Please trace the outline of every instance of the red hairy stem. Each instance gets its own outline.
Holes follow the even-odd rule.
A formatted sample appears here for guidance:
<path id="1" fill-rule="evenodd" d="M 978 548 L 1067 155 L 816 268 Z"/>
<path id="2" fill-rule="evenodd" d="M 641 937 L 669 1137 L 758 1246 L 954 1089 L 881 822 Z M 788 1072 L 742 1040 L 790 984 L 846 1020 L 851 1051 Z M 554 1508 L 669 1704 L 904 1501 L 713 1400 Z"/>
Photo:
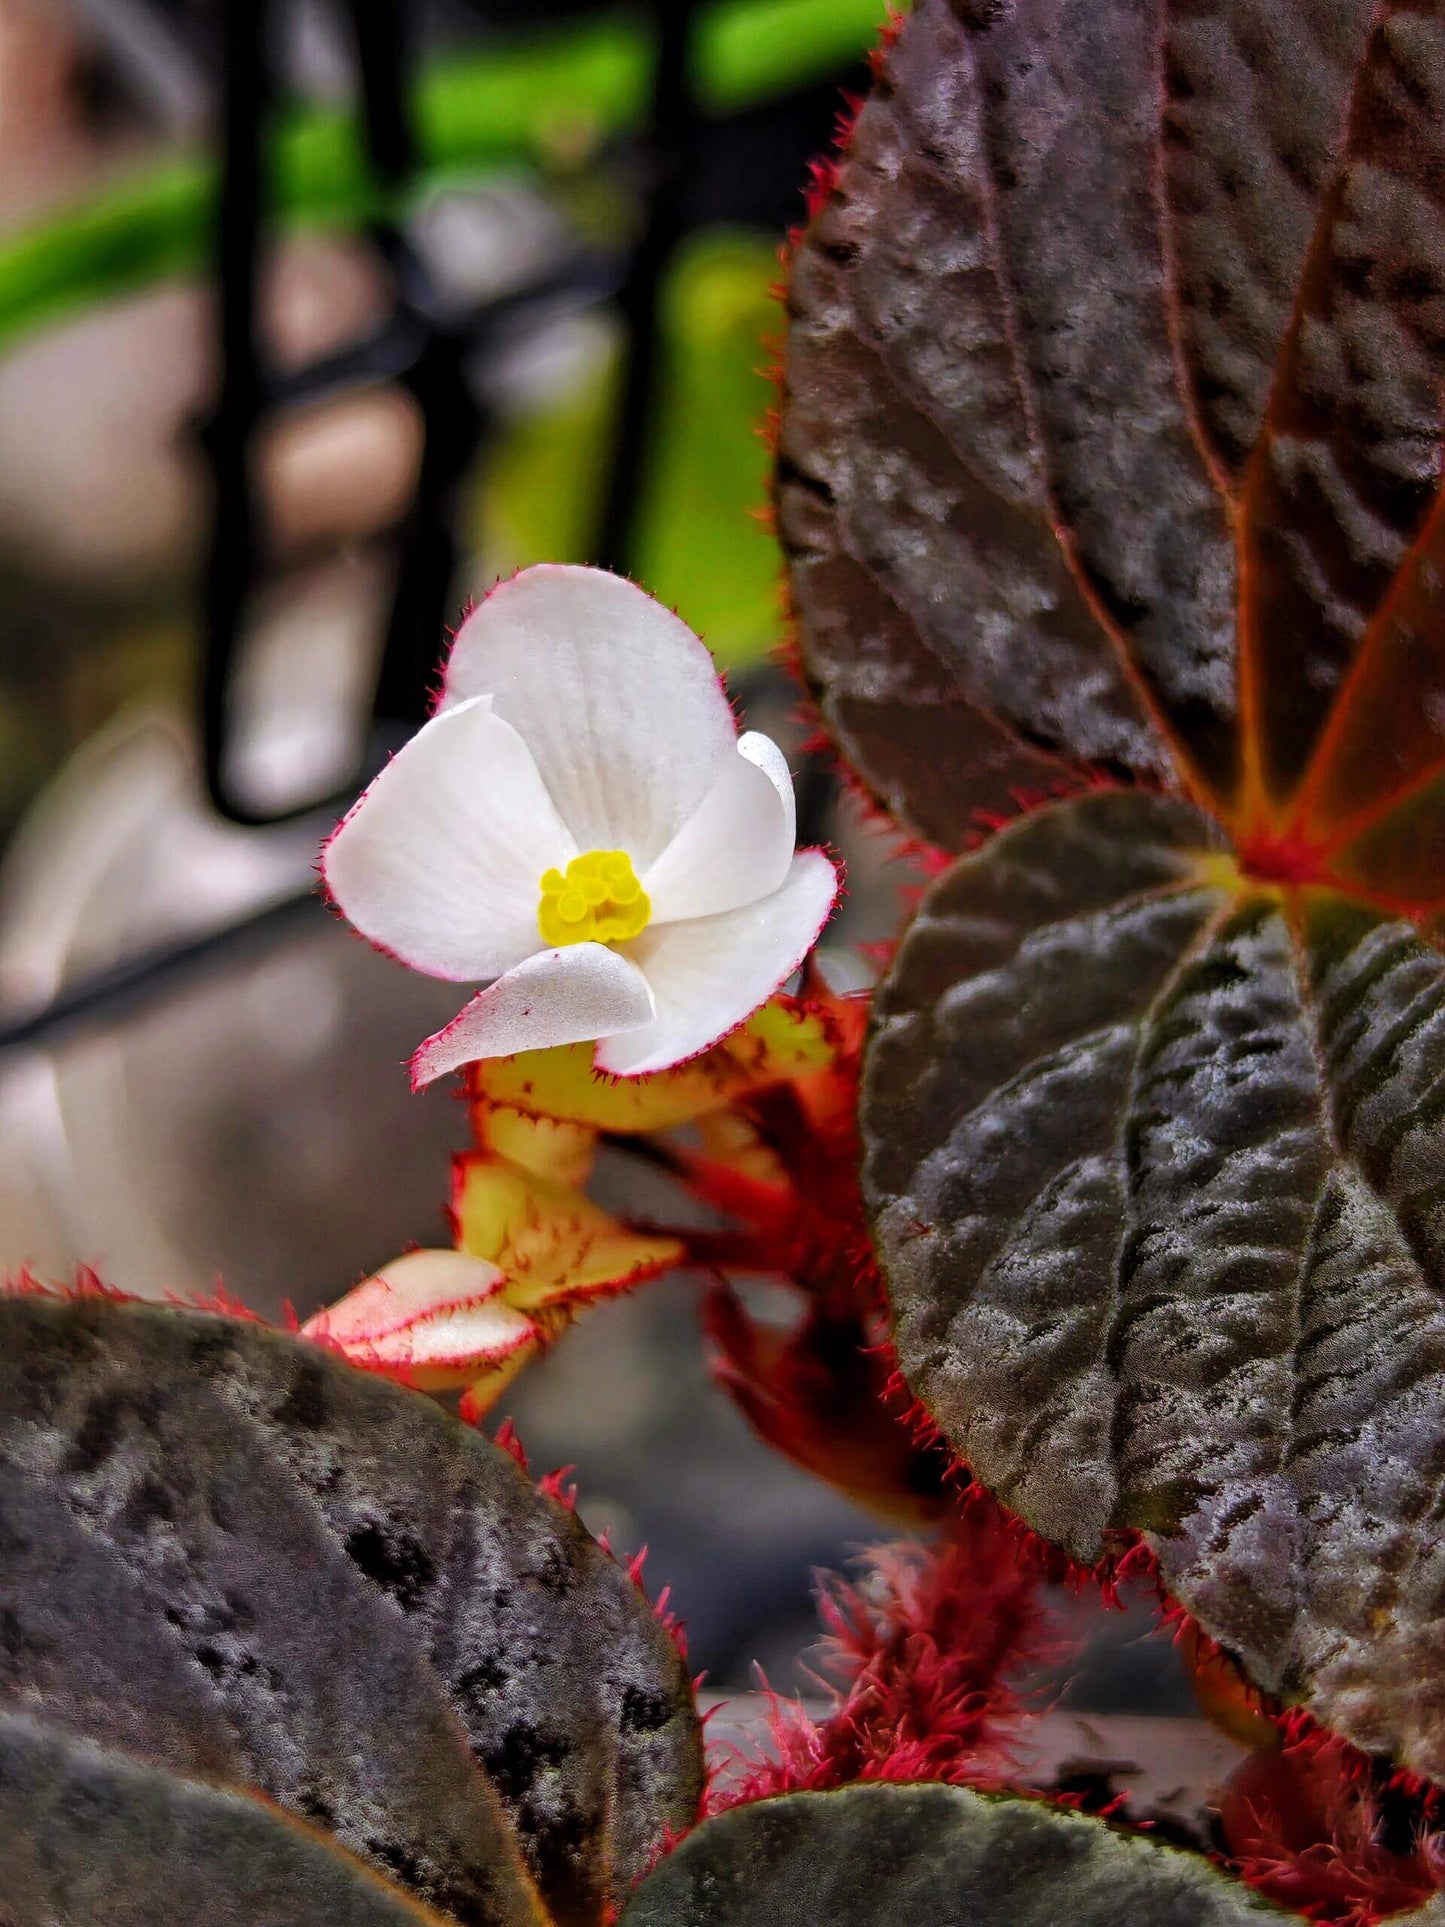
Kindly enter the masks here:
<path id="1" fill-rule="evenodd" d="M 835 1698 L 832 1712 L 816 1722 L 798 1704 L 774 1698 L 767 1756 L 745 1762 L 742 1774 L 714 1786 L 712 1810 L 786 1791 L 828 1789 L 861 1780 L 938 1780 L 971 1785 L 1000 1785 L 1015 1771 L 1019 1739 L 1033 1708 L 1020 1683 L 1032 1669 L 1061 1655 L 1059 1636 L 1042 1600 L 1042 1574 L 1020 1552 L 1021 1542 L 996 1507 L 985 1502 L 968 1507 L 950 1537 L 934 1545 L 902 1544 L 873 1553 L 859 1581 L 825 1580 L 818 1603 L 825 1632 L 820 1680 Z"/>

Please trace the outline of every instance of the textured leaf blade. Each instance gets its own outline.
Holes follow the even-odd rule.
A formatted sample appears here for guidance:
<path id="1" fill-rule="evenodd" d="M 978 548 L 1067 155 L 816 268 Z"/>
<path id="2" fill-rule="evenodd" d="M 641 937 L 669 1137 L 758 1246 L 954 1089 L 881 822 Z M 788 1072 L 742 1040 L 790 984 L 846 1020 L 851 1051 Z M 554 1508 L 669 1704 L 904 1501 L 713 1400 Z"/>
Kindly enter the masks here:
<path id="1" fill-rule="evenodd" d="M 1440 325 L 1445 286 L 1445 20 L 1434 5 L 1388 0 L 1380 7 L 1355 74 L 1341 160 L 1320 206 L 1303 281 L 1243 499 L 1246 592 L 1241 632 L 1264 789 L 1276 799 L 1288 799 L 1305 772 L 1344 676 L 1437 494 L 1445 422 L 1445 333 Z"/>
<path id="2" fill-rule="evenodd" d="M 1234 1927 L 1234 1923 L 1292 1919 L 1199 1859 L 1140 1836 L 1120 1834 L 1100 1821 L 1025 1800 L 985 1797 L 957 1786 L 874 1784 L 827 1792 L 795 1794 L 738 1807 L 705 1822 L 643 1883 L 626 1910 L 623 1927 L 905 1927 L 1052 1927 L 1064 1917 L 1079 1927 L 1111 1927 L 1125 1919 L 1148 1921 L 1152 1927 Z"/>
<path id="3" fill-rule="evenodd" d="M 864 1090 L 865 1175 L 906 1373 L 963 1457 L 1040 1531 L 1091 1560 L 1112 1528 L 1148 1533 L 1171 1591 L 1274 1692 L 1303 1702 L 1350 1738 L 1437 1774 L 1445 1769 L 1445 1626 L 1437 1606 L 1445 1571 L 1433 1524 L 1445 1447 L 1445 1233 L 1436 1201 L 1445 1183 L 1440 1083 L 1445 1064 L 1445 960 L 1411 928 L 1321 891 L 1294 898 L 1231 881 L 1206 819 L 1159 799 L 1111 796 L 1066 803 L 1015 826 L 943 878 L 926 899 L 880 995 Z"/>
<path id="4" fill-rule="evenodd" d="M 464 1918 L 529 1919 L 531 1905 L 506 1813 L 552 1910 L 560 1920 L 594 1920 L 633 1879 L 666 1833 L 694 1816 L 702 1772 L 696 1718 L 682 1660 L 636 1590 L 564 1509 L 536 1494 L 511 1459 L 428 1403 L 259 1326 L 141 1305 L 0 1300 L 0 1462 L 67 1508 L 77 1525 L 117 1557 L 151 1615 L 158 1659 L 180 1651 L 225 1707 L 250 1780 Z M 55 1628 L 106 1665 L 98 1625 L 77 1616 Z M 43 1661 L 22 1650 L 3 1686 L 23 1699 Z M 22 1571 L 0 1570 L 0 1602 L 27 1612 Z M 119 1736 L 99 1722 L 84 1729 L 103 1742 Z"/>
<path id="5" fill-rule="evenodd" d="M 1439 490 L 1445 405 L 1445 19 L 1431 0 L 918 0 L 886 57 L 837 172 L 794 253 L 776 489 L 804 667 L 838 745 L 896 816 L 955 849 L 1023 799 L 1063 795 L 1097 772 L 1177 786 L 1221 816 L 1251 866 L 1358 887 L 1394 833 L 1409 841 L 1379 899 L 1425 921 L 1441 893 L 1413 818 L 1333 863 L 1351 834 L 1445 768 L 1440 719 Z"/>
<path id="6" fill-rule="evenodd" d="M 907 23 L 859 120 L 834 193 L 803 238 L 793 266 L 777 499 L 808 669 L 834 722 L 841 702 L 907 707 L 916 731 L 928 730 L 926 687 L 971 711 L 966 726 L 996 770 L 967 776 L 978 755 L 959 757 L 966 792 L 991 772 L 995 808 L 1011 787 L 1057 785 L 1082 767 L 1172 776 L 1179 747 L 1216 788 L 1229 788 L 1234 768 L 1233 555 L 1226 514 L 1177 377 L 1165 241 L 1155 200 L 1161 83 L 1153 10 L 1141 0 L 1029 0 L 987 9 L 925 0 Z M 876 782 L 866 707 L 846 739 Z M 968 793 L 950 841 L 965 840 Z"/>
<path id="7" fill-rule="evenodd" d="M 112 1558 L 137 1609 L 148 1617 L 157 1660 L 145 1687 L 152 1708 L 168 1685 L 183 1692 L 170 1709 L 177 1728 L 194 1712 L 219 1710 L 234 1737 L 246 1780 L 267 1796 L 328 1828 L 344 1847 L 400 1878 L 419 1896 L 463 1921 L 511 1923 L 531 1917 L 528 1888 L 499 1800 L 469 1752 L 424 1653 L 390 1603 L 367 1583 L 279 1460 L 265 1424 L 229 1399 L 226 1378 L 237 1350 L 283 1357 L 278 1342 L 260 1329 L 148 1307 L 22 1299 L 0 1302 L 0 1463 L 66 1512 L 76 1533 L 53 1547 L 58 1557 L 77 1544 Z M 84 1648 L 92 1668 L 113 1667 L 108 1621 L 84 1618 L 78 1593 L 57 1621 L 37 1615 L 23 1567 L 7 1566 L 0 1579 L 6 1611 L 28 1629 L 31 1646 L 9 1655 L 12 1684 L 33 1704 L 32 1655 L 44 1660 L 55 1643 Z M 87 1734 L 105 1742 L 118 1737 L 100 1694 L 90 1701 Z M 114 1701 L 125 1706 L 130 1689 L 124 1674 L 112 1673 Z"/>
<path id="8" fill-rule="evenodd" d="M 1163 140 L 1168 229 L 1174 261 L 1182 353 L 1194 404 L 1228 493 L 1235 494 L 1264 423 L 1276 363 L 1286 340 L 1322 202 L 1338 165 L 1355 78 L 1376 14 L 1375 0 L 1176 0 L 1165 9 Z"/>
<path id="9" fill-rule="evenodd" d="M 965 6 L 983 111 L 983 132 L 1003 270 L 1009 285 L 1017 365 L 1063 550 L 1085 585 L 1095 617 L 1184 765 L 1217 794 L 1229 794 L 1236 775 L 1234 641 L 1235 563 L 1230 526 L 1178 376 L 1171 266 L 1158 189 L 1164 80 L 1156 0 L 1017 0 L 1002 8 Z"/>
<path id="10" fill-rule="evenodd" d="M 11 1715 L 0 1714 L 0 1890 L 5 1920 L 17 1927 L 52 1927 L 60 1921 L 103 1922 L 112 1927 L 253 1927 L 260 1921 L 284 1921 L 287 1927 L 443 1927 L 444 1920 L 313 1831 L 232 1789 L 189 1781 Z"/>
<path id="11" fill-rule="evenodd" d="M 1361 645 L 1312 765 L 1299 805 L 1306 835 L 1322 845 L 1343 885 L 1390 896 L 1411 911 L 1445 896 L 1445 880 L 1440 859 L 1445 757 L 1445 508 L 1439 498 Z"/>
<path id="12" fill-rule="evenodd" d="M 425 1645 L 469 1741 L 502 1795 L 549 1907 L 561 1921 L 590 1920 L 625 1894 L 668 1834 L 692 1823 L 704 1783 L 701 1734 L 686 1665 L 642 1595 L 564 1506 L 540 1497 L 507 1454 L 418 1398 L 370 1408 L 347 1371 L 339 1381 L 318 1376 L 334 1415 L 287 1432 L 291 1468 L 360 1565 L 392 1593 Z M 298 1388 L 311 1386 L 310 1352 L 299 1366 Z"/>
<path id="13" fill-rule="evenodd" d="M 173 1770 L 231 1780 L 246 1778 L 245 1756 L 219 1693 L 180 1644 L 157 1640 L 154 1610 L 114 1551 L 74 1516 L 61 1496 L 7 1465 L 0 1465 L 0 1586 L 6 1632 L 0 1651 L 0 1705 L 25 1708 L 74 1733 L 104 1733 L 113 1744 Z M 70 1637 L 75 1626 L 104 1629 L 104 1639 Z"/>
<path id="14" fill-rule="evenodd" d="M 973 830 L 975 807 L 997 808 L 1012 787 L 1077 783 L 1083 766 L 1164 774 L 1171 762 L 1057 538 L 1039 434 L 1030 420 L 994 209 L 974 34 L 943 4 L 916 9 L 890 56 L 886 79 L 863 109 L 835 192 L 800 245 L 793 267 L 777 489 L 779 529 L 788 552 L 805 668 L 864 774 L 936 836 L 958 844 Z M 965 740 L 952 756 L 936 710 L 941 699 Z M 960 792 L 952 806 L 935 772 L 940 753 Z"/>

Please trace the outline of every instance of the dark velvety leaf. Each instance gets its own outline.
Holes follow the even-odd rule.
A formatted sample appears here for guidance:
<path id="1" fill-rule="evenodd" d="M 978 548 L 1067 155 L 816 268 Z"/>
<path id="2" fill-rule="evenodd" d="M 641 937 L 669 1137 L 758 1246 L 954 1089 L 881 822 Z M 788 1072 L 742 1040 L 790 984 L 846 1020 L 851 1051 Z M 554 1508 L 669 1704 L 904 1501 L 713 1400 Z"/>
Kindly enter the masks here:
<path id="1" fill-rule="evenodd" d="M 1324 734 L 1299 805 L 1334 874 L 1346 887 L 1378 892 L 1423 915 L 1445 895 L 1445 647 L 1445 498 L 1438 498 L 1389 595 L 1362 642 L 1342 700 Z"/>
<path id="2" fill-rule="evenodd" d="M 26 1708 L 74 1732 L 104 1734 L 114 1744 L 180 1771 L 227 1779 L 246 1778 L 245 1758 L 218 1690 L 181 1643 L 157 1638 L 155 1608 L 136 1588 L 127 1567 L 104 1540 L 88 1531 L 59 1494 L 0 1462 L 0 1705 Z M 104 1628 L 104 1638 L 73 1636 L 76 1627 Z"/>
<path id="3" fill-rule="evenodd" d="M 701 1783 L 700 1744 L 689 1684 L 678 1653 L 637 1592 L 565 1509 L 537 1495 L 510 1458 L 421 1399 L 254 1324 L 140 1306 L 21 1299 L 0 1302 L 0 1462 L 69 1514 L 75 1535 L 116 1561 L 154 1631 L 156 1662 L 146 1703 L 168 1699 L 177 1655 L 194 1690 L 177 1715 L 209 1735 L 218 1702 L 239 1745 L 248 1779 L 461 1918 L 512 1918 L 518 1902 L 490 1892 L 508 1864 L 507 1812 L 549 1906 L 561 1921 L 595 1920 L 626 1891 L 666 1833 L 692 1820 Z M 86 1668 L 103 1680 L 108 1654 L 83 1610 L 57 1622 L 38 1612 L 23 1564 L 0 1569 L 0 1605 L 26 1634 L 0 1681 L 12 1702 L 41 1690 L 56 1632 L 87 1649 Z M 105 1692 L 77 1689 L 50 1713 L 105 1741 L 132 1738 L 104 1719 Z M 57 1540 L 93 1591 L 98 1557 Z M 194 1767 L 192 1754 L 160 1753 L 169 1765 Z M 48 1607 L 63 1595 L 66 1568 L 54 1578 Z"/>
<path id="4" fill-rule="evenodd" d="M 253 1328 L 161 1310 L 97 1302 L 72 1307 L 26 1299 L 0 1302 L 0 1465 L 38 1490 L 34 1514 L 57 1500 L 71 1517 L 72 1535 L 39 1538 L 29 1559 L 0 1570 L 0 1600 L 24 1645 L 8 1642 L 6 1673 L 33 1704 L 56 1643 L 87 1651 L 86 1669 L 100 1675 L 137 1655 L 111 1647 L 109 1620 L 88 1617 L 85 1590 L 68 1595 L 67 1552 L 84 1549 L 83 1573 L 108 1556 L 149 1625 L 155 1661 L 138 1675 L 147 1711 L 167 1697 L 172 1725 L 182 1728 L 194 1708 L 204 1729 L 177 1754 L 160 1753 L 160 1731 L 146 1752 L 189 1770 L 219 1711 L 235 1738 L 247 1783 L 334 1833 L 339 1842 L 464 1922 L 512 1922 L 531 1918 L 526 1885 L 499 1800 L 472 1758 L 424 1649 L 391 1603 L 358 1572 L 270 1443 L 264 1411 L 253 1416 L 227 1394 L 233 1353 L 257 1356 L 289 1385 L 300 1346 Z M 112 1670 L 110 1691 L 68 1697 L 57 1718 L 88 1714 L 82 1731 L 104 1742 L 123 1739 L 107 1707 L 128 1708 L 133 1687 L 127 1672 Z M 49 1556 L 56 1560 L 48 1598 L 28 1591 L 26 1565 Z"/>
<path id="5" fill-rule="evenodd" d="M 1300 299 L 1272 394 L 1266 431 L 1251 465 L 1244 496 L 1246 597 L 1241 619 L 1246 671 L 1254 677 L 1264 785 L 1275 797 L 1288 798 L 1304 772 L 1341 679 L 1437 491 L 1445 414 L 1445 16 L 1428 0 L 1385 0 L 1356 77 L 1342 162 L 1321 207 Z"/>
<path id="6" fill-rule="evenodd" d="M 838 745 L 895 815 L 955 849 L 1024 794 L 1062 795 L 1092 770 L 1177 784 L 1221 816 L 1252 863 L 1295 875 L 1358 884 L 1378 845 L 1333 866 L 1334 853 L 1394 799 L 1445 771 L 1439 535 L 1421 535 L 1438 503 L 1445 420 L 1445 14 L 1435 0 L 919 0 L 887 54 L 835 178 L 794 252 L 776 492 L 805 669 Z M 1423 917 L 1442 894 L 1414 856 L 1394 860 L 1383 900 Z"/>
<path id="7" fill-rule="evenodd" d="M 865 1176 L 907 1376 L 962 1456 L 1040 1531 L 1089 1561 L 1112 1527 L 1146 1532 L 1171 1590 L 1267 1689 L 1306 1705 L 1358 1744 L 1445 1775 L 1445 1546 L 1438 1531 L 1445 1463 L 1445 959 L 1412 928 L 1324 891 L 1283 894 L 1238 878 L 1205 818 L 1164 799 L 1104 794 L 1040 811 L 959 864 L 930 891 L 879 995 L 864 1090 Z"/>
<path id="8" fill-rule="evenodd" d="M 894 819 L 946 849 L 970 840 L 999 808 L 1011 810 L 1016 794 L 1064 792 L 1082 783 L 1082 771 L 1061 757 L 1045 752 L 999 724 L 978 704 L 970 702 L 921 644 L 908 617 L 858 561 L 824 550 L 811 559 L 796 554 L 792 591 L 808 638 L 804 659 L 832 738 Z"/>
<path id="9" fill-rule="evenodd" d="M 1157 195 L 1163 85 L 1158 0 L 1015 0 L 1003 7 L 965 4 L 981 114 L 982 148 L 1004 280 L 1009 288 L 1018 376 L 1037 435 L 1048 500 L 1097 619 L 1187 756 L 1216 791 L 1228 792 L 1235 770 L 1233 661 L 1235 570 L 1230 527 L 1177 376 L 1167 244 Z"/>
<path id="10" fill-rule="evenodd" d="M 1125 667 L 1094 615 L 1071 554 L 1055 538 L 1055 509 L 1020 355 L 993 202 L 974 35 L 941 3 L 915 12 L 861 118 L 834 197 L 812 227 L 794 262 L 777 496 L 806 668 L 848 753 L 866 777 L 932 836 L 956 845 L 975 829 L 974 809 L 1004 803 L 1011 788 L 1077 781 L 1081 765 L 1164 774 L 1170 765 Z M 942 693 L 956 717 L 960 743 L 945 765 L 958 793 L 951 805 L 935 773 L 950 740 L 932 706 Z M 930 787 L 914 805 L 909 759 Z"/>
<path id="11" fill-rule="evenodd" d="M 794 262 L 778 482 L 779 526 L 789 553 L 805 663 L 832 721 L 835 701 L 918 701 L 910 687 L 919 660 L 997 736 L 995 806 L 1012 786 L 1056 782 L 1081 765 L 1157 775 L 1174 768 L 1158 719 L 1185 727 L 1218 785 L 1233 772 L 1233 555 L 1226 515 L 1177 381 L 1156 183 L 1161 85 L 1153 0 L 1029 0 L 978 8 L 923 0 L 903 30 L 860 118 L 834 194 L 805 235 Z M 861 569 L 896 607 L 906 646 L 881 633 L 852 586 Z M 873 776 L 866 715 L 843 744 Z M 964 785 L 950 841 L 965 839 L 978 780 Z"/>
<path id="12" fill-rule="evenodd" d="M 1234 1923 L 1294 1920 L 1198 1858 L 1142 1836 L 1128 1836 L 1095 1819 L 1019 1799 L 991 1798 L 952 1786 L 865 1784 L 834 1791 L 791 1795 L 735 1808 L 702 1824 L 642 1885 L 626 1910 L 623 1927 L 925 1927 L 1117 1927 L 1126 1920 L 1154 1927 L 1234 1927 Z"/>
<path id="13" fill-rule="evenodd" d="M 1234 494 L 1262 427 L 1276 362 L 1284 344 L 1321 205 L 1337 164 L 1356 74 L 1377 11 L 1375 0 L 1172 0 L 1166 11 L 1164 153 L 1185 361 L 1198 414 L 1229 492 Z"/>
<path id="14" fill-rule="evenodd" d="M 236 1791 L 184 1779 L 17 1717 L 0 1715 L 0 1918 L 10 1927 L 215 1927 L 443 1927 L 443 1920 L 316 1832 Z"/>

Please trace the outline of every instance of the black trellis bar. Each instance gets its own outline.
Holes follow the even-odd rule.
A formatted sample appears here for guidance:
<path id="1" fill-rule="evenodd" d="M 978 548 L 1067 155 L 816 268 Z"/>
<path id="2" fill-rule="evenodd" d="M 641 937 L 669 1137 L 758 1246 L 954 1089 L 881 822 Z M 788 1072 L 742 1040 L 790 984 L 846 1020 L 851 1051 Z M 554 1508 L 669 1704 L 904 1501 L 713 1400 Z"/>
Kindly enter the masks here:
<path id="1" fill-rule="evenodd" d="M 399 0 L 351 0 L 349 14 L 358 65 L 367 151 L 383 212 L 373 224 L 373 239 L 390 266 L 395 288 L 393 311 L 383 329 L 359 347 L 268 385 L 256 338 L 256 292 L 266 200 L 261 164 L 271 83 L 266 9 L 247 0 L 231 0 L 226 9 L 225 156 L 222 181 L 218 278 L 223 391 L 206 436 L 214 477 L 214 527 L 206 587 L 202 690 L 203 769 L 210 797 L 222 816 L 251 826 L 272 823 L 340 804 L 353 793 L 366 768 L 334 796 L 312 797 L 286 810 L 257 810 L 233 789 L 228 772 L 231 690 L 259 572 L 262 541 L 252 459 L 255 431 L 269 407 L 312 402 L 368 375 L 389 379 L 414 399 L 423 425 L 422 459 L 412 502 L 395 536 L 396 576 L 373 708 L 372 764 L 423 717 L 456 561 L 456 492 L 481 439 L 484 423 L 464 371 L 475 335 L 492 319 L 485 311 L 454 321 L 442 315 L 427 275 L 392 216 L 416 158 L 408 117 L 408 7 Z"/>
<path id="2" fill-rule="evenodd" d="M 488 424 L 467 380 L 466 369 L 473 327 L 445 318 L 426 270 L 389 212 L 373 225 L 373 235 L 395 278 L 399 314 L 411 322 L 419 342 L 416 354 L 399 373 L 398 384 L 417 404 L 423 428 L 422 458 L 413 498 L 398 536 L 397 576 L 373 707 L 373 722 L 384 748 L 395 747 L 424 717 L 457 561 L 458 492 Z M 409 10 L 397 0 L 350 0 L 349 11 L 360 71 L 368 153 L 390 211 L 417 165 L 409 114 L 410 41 Z"/>
<path id="3" fill-rule="evenodd" d="M 203 767 L 207 789 L 223 813 L 234 816 L 223 775 L 232 669 L 258 559 L 252 467 L 253 434 L 262 413 L 262 374 L 256 328 L 259 236 L 265 198 L 263 158 L 271 97 L 269 46 L 272 0 L 233 0 L 223 8 L 223 102 L 221 122 L 225 153 L 217 220 L 216 290 L 222 386 L 215 410 L 203 433 L 212 471 L 212 533 L 204 587 L 200 701 Z"/>
<path id="4" fill-rule="evenodd" d="M 649 180 L 647 214 L 618 303 L 625 330 L 616 420 L 594 557 L 598 564 L 627 574 L 635 564 L 636 537 L 648 474 L 652 425 L 662 371 L 659 366 L 659 299 L 666 268 L 685 232 L 684 182 L 699 122 L 692 87 L 693 0 L 653 0 L 656 46 L 649 131 L 642 146 L 641 161 Z"/>
<path id="5" fill-rule="evenodd" d="M 252 827 L 340 807 L 426 714 L 456 576 L 461 487 L 484 445 L 491 422 L 467 375 L 473 358 L 559 304 L 595 302 L 618 290 L 618 277 L 595 255 L 580 247 L 525 286 L 451 313 L 397 218 L 417 162 L 409 116 L 410 8 L 406 0 L 349 0 L 349 18 L 359 77 L 365 144 L 380 209 L 369 230 L 393 280 L 392 312 L 368 338 L 281 377 L 264 367 L 256 330 L 258 267 L 267 210 L 262 160 L 272 84 L 267 8 L 232 0 L 226 8 L 224 154 L 216 269 L 223 391 L 205 435 L 213 473 L 214 521 L 205 593 L 202 668 L 203 769 L 210 798 L 224 818 Z M 278 810 L 255 808 L 230 781 L 231 692 L 264 559 L 265 536 L 252 456 L 257 429 L 273 409 L 311 405 L 354 386 L 386 381 L 415 402 L 422 426 L 422 456 L 411 503 L 391 538 L 395 576 L 372 708 L 371 737 L 365 762 L 337 792 Z"/>
<path id="6" fill-rule="evenodd" d="M 364 118 L 371 165 L 378 179 L 396 191 L 403 187 L 416 166 L 417 158 L 410 117 L 408 81 L 412 71 L 412 10 L 396 4 L 377 4 L 375 0 L 349 0 L 350 25 L 358 56 Z"/>
<path id="7" fill-rule="evenodd" d="M 0 1049 L 53 1042 L 60 1033 L 81 1029 L 89 1024 L 109 1023 L 203 969 L 231 962 L 251 942 L 259 948 L 328 914 L 313 890 L 307 890 L 268 904 L 222 927 L 151 949 L 58 992 L 41 1010 L 25 1011 L 0 1024 Z"/>
<path id="8" fill-rule="evenodd" d="M 202 716 L 205 781 L 217 810 L 232 821 L 256 826 L 341 806 L 425 715 L 454 592 L 462 488 L 493 426 L 467 374 L 481 349 L 503 337 L 526 307 L 540 313 L 550 299 L 587 303 L 612 292 L 624 328 L 619 387 L 592 560 L 634 572 L 662 375 L 659 300 L 668 266 L 697 219 L 727 217 L 716 190 L 699 198 L 697 184 L 735 164 L 723 151 L 729 125 L 701 115 L 692 86 L 697 0 L 650 0 L 656 49 L 648 121 L 624 155 L 641 185 L 638 236 L 619 272 L 581 253 L 535 285 L 458 315 L 448 311 L 398 217 L 418 160 L 408 107 L 415 6 L 408 0 L 347 0 L 367 153 L 378 195 L 372 237 L 393 275 L 393 311 L 368 339 L 278 380 L 261 365 L 255 326 L 258 254 L 265 229 L 264 128 L 273 93 L 267 41 L 279 0 L 230 0 L 226 7 L 225 150 L 217 258 L 224 390 L 206 436 L 214 475 L 215 522 L 205 597 Z M 413 398 L 423 423 L 423 452 L 412 504 L 391 539 L 395 576 L 365 761 L 337 793 L 282 810 L 256 809 L 229 782 L 230 694 L 264 559 L 265 537 L 250 458 L 257 430 L 270 409 L 306 405 L 365 381 L 393 383 Z"/>

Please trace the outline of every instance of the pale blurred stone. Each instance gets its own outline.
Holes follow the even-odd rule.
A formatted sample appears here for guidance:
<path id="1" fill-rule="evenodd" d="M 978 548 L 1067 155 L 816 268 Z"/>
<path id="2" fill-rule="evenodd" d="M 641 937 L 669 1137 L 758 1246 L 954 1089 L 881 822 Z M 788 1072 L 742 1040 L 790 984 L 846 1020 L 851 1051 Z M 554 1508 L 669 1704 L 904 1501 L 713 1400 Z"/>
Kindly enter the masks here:
<path id="1" fill-rule="evenodd" d="M 380 530 L 399 521 L 411 500 L 421 459 L 424 431 L 420 411 L 410 396 L 395 388 L 371 390 L 274 418 L 258 437 L 257 462 L 271 543 L 283 554 Z"/>
<path id="2" fill-rule="evenodd" d="M 213 398 L 211 299 L 194 285 L 173 282 L 37 333 L 0 358 L 0 563 L 33 579 L 51 577 L 95 593 L 173 579 L 194 569 L 206 521 L 206 465 L 194 432 Z M 281 536 L 293 544 L 322 536 L 366 534 L 404 505 L 420 442 L 415 413 L 405 398 L 380 392 L 276 422 L 280 453 L 273 457 Z M 381 313 L 383 288 L 376 265 L 362 244 L 317 236 L 296 236 L 280 248 L 268 281 L 264 315 L 278 367 L 295 366 L 357 338 Z"/>

